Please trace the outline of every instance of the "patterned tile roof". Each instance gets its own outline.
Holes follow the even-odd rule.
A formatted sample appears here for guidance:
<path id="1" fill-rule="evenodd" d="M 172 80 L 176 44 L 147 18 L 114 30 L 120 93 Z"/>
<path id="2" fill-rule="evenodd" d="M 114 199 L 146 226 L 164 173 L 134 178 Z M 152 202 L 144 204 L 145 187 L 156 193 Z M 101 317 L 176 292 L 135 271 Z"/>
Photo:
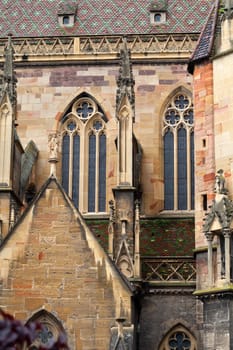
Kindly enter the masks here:
<path id="1" fill-rule="evenodd" d="M 155 25 L 150 24 L 150 10 L 158 1 L 158 6 L 161 6 L 161 0 L 81 0 L 77 1 L 57 0 L 0 0 L 0 37 L 6 37 L 9 32 L 16 37 L 32 37 L 51 36 L 74 35 L 78 36 L 85 35 L 145 34 L 168 33 L 196 33 L 200 32 L 211 7 L 213 0 L 167 0 L 167 20 L 165 24 Z M 57 17 L 62 5 L 69 3 L 77 8 L 74 27 L 64 29 L 59 26 Z"/>
<path id="2" fill-rule="evenodd" d="M 140 253 L 144 256 L 192 256 L 195 247 L 194 222 L 192 218 L 175 219 L 156 218 L 154 219 L 141 219 L 140 224 L 141 229 L 140 240 Z M 106 251 L 108 248 L 108 220 L 85 220 L 88 225 Z"/>
<path id="3" fill-rule="evenodd" d="M 189 63 L 188 68 L 189 72 L 192 73 L 193 71 L 194 66 L 195 62 L 202 60 L 209 57 L 213 48 L 214 40 L 214 36 L 216 28 L 218 15 L 219 4 L 219 0 L 216 0 L 212 7 L 208 17 L 205 25 L 201 33 L 195 50 L 194 51 Z"/>

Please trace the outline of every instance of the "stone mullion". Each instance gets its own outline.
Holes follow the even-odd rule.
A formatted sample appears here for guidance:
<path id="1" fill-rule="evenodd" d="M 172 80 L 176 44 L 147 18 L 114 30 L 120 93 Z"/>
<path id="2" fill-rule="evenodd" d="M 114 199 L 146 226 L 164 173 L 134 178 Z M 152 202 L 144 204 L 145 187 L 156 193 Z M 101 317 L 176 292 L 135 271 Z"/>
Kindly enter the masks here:
<path id="1" fill-rule="evenodd" d="M 70 140 L 69 157 L 69 184 L 68 193 L 71 198 L 72 198 L 73 179 L 73 133 L 71 133 L 69 134 Z"/>
<path id="2" fill-rule="evenodd" d="M 96 166 L 95 173 L 96 171 L 95 182 L 95 189 L 96 187 L 95 196 L 95 212 L 98 212 L 99 210 L 99 200 L 98 202 L 99 194 L 99 161 L 99 136 L 100 136 L 99 132 L 97 132 L 95 133 L 96 141 Z"/>

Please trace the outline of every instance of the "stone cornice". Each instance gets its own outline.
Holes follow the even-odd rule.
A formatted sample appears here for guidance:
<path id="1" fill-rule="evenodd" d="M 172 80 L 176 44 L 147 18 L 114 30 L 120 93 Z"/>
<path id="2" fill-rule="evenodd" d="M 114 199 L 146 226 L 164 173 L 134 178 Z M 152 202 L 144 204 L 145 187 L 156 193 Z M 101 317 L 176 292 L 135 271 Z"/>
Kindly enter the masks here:
<path id="1" fill-rule="evenodd" d="M 217 287 L 201 290 L 196 290 L 193 294 L 197 297 L 203 301 L 208 300 L 214 299 L 231 298 L 232 300 L 233 296 L 233 284 L 229 284 L 228 286 L 224 287 Z"/>
<path id="2" fill-rule="evenodd" d="M 150 287 L 147 293 L 147 294 L 152 295 L 193 295 L 194 288 L 156 288 Z"/>

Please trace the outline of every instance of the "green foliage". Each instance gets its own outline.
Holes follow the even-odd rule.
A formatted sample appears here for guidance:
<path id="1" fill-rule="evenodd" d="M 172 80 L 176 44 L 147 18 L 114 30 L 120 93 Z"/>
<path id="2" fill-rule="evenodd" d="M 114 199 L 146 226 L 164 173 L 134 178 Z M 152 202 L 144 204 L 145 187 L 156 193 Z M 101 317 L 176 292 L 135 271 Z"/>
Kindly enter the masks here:
<path id="1" fill-rule="evenodd" d="M 14 319 L 14 317 L 6 313 L 2 310 L 0 310 L 1 319 L 0 322 L 0 350 L 25 350 L 29 348 L 33 343 L 37 337 L 38 331 L 43 330 L 43 325 L 34 322 L 30 322 L 29 324 L 24 325 L 21 321 Z M 40 350 L 69 350 L 66 340 L 65 336 L 62 334 L 60 334 L 57 340 L 51 344 L 47 347 L 43 346 L 35 347 L 35 349 Z"/>

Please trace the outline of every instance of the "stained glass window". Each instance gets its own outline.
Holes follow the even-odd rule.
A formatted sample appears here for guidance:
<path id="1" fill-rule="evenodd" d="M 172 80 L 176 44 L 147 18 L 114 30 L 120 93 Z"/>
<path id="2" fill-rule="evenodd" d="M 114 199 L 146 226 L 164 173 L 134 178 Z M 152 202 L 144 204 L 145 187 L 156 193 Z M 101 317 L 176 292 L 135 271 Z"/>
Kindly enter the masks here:
<path id="1" fill-rule="evenodd" d="M 164 185 L 165 209 L 168 210 L 172 210 L 174 207 L 174 180 L 173 182 L 174 176 L 174 137 L 173 132 L 168 129 L 164 136 Z"/>
<path id="2" fill-rule="evenodd" d="M 164 210 L 189 210 L 194 209 L 194 139 L 193 128 L 194 124 L 193 111 L 193 107 L 191 99 L 186 93 L 179 93 L 174 96 L 168 104 L 165 111 L 163 121 L 164 151 Z"/>
<path id="3" fill-rule="evenodd" d="M 75 134 L 73 138 L 73 169 L 72 184 L 73 182 L 72 189 L 72 196 L 75 206 L 78 207 L 79 201 L 79 182 L 80 162 L 80 136 L 79 134 Z"/>
<path id="4" fill-rule="evenodd" d="M 89 160 L 88 179 L 88 212 L 94 212 L 95 210 L 95 201 L 96 181 L 96 135 L 92 134 L 89 137 Z"/>
<path id="5" fill-rule="evenodd" d="M 62 184 L 66 192 L 68 192 L 69 182 L 69 161 L 70 143 L 70 138 L 68 134 L 66 132 L 63 137 L 62 144 Z"/>
<path id="6" fill-rule="evenodd" d="M 161 22 L 161 14 L 158 14 L 158 13 L 154 15 L 154 21 L 157 22 Z"/>
<path id="7" fill-rule="evenodd" d="M 197 350 L 196 341 L 192 334 L 186 329 L 181 325 L 177 325 L 174 329 L 169 332 L 163 340 L 160 345 L 159 350 Z"/>
<path id="8" fill-rule="evenodd" d="M 172 350 L 190 350 L 191 346 L 191 342 L 188 336 L 183 332 L 176 332 L 170 337 L 169 342 L 169 349 Z"/>
<path id="9" fill-rule="evenodd" d="M 93 107 L 88 102 L 84 101 L 82 101 L 78 107 L 77 109 L 77 113 L 80 118 L 86 119 L 90 117 L 92 115 L 93 111 Z"/>
<path id="10" fill-rule="evenodd" d="M 82 212 L 105 212 L 106 208 L 106 140 L 105 125 L 107 120 L 102 111 L 95 101 L 89 97 L 83 95 L 74 102 L 62 119 L 62 183 L 64 188 L 73 201 L 76 207 Z"/>
<path id="11" fill-rule="evenodd" d="M 38 332 L 38 336 L 37 337 L 40 343 L 44 345 L 44 346 L 47 345 L 51 344 L 51 343 L 54 338 L 52 330 L 47 325 L 43 325 L 42 329 Z"/>
<path id="12" fill-rule="evenodd" d="M 106 160 L 106 136 L 103 132 L 100 136 L 99 143 L 99 193 L 98 204 L 99 210 L 100 212 L 104 212 L 106 210 L 105 206 L 106 206 Z"/>

